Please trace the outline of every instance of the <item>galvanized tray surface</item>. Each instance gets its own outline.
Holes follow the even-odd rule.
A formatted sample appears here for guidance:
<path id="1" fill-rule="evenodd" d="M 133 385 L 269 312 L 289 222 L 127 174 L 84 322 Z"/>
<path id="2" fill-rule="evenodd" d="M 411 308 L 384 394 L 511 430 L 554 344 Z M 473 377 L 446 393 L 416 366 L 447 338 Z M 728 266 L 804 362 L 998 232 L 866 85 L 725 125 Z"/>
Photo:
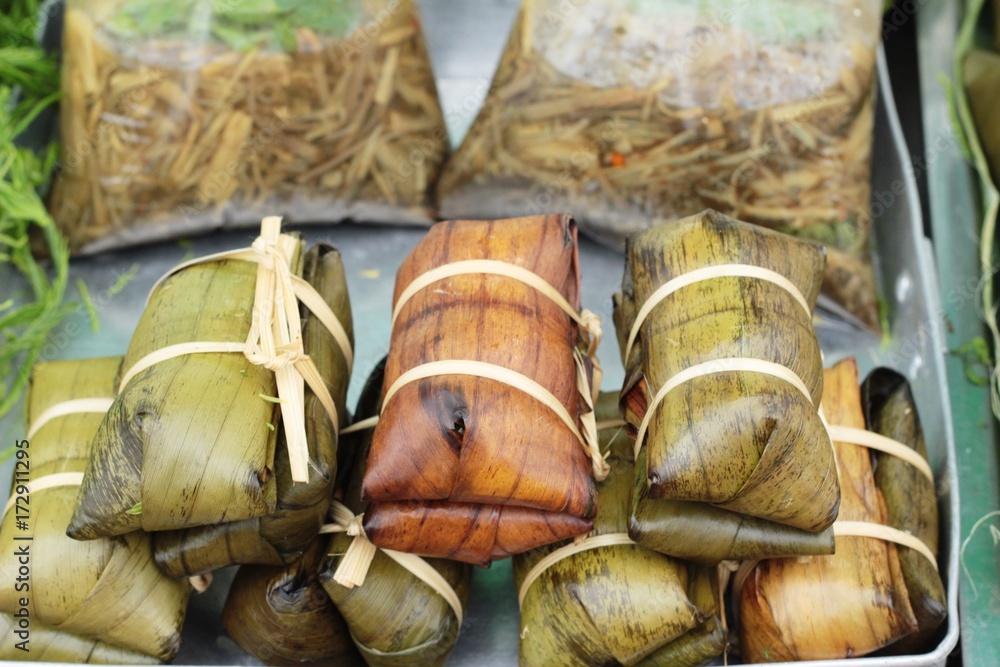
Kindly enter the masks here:
<path id="1" fill-rule="evenodd" d="M 879 68 L 882 85 L 876 131 L 874 192 L 883 198 L 884 213 L 876 222 L 877 246 L 884 249 L 879 262 L 883 294 L 891 309 L 891 336 L 883 342 L 849 327 L 826 321 L 820 332 L 828 363 L 852 354 L 858 358 L 862 373 L 883 364 L 904 373 L 912 382 L 928 441 L 930 460 L 937 476 L 941 505 L 941 567 L 948 590 L 950 617 L 936 650 L 924 656 L 852 659 L 853 665 L 943 665 L 958 639 L 957 600 L 958 544 L 954 446 L 945 373 L 941 311 L 931 245 L 924 236 L 915 183 L 896 116 L 884 62 L 880 56 Z M 171 266 L 184 259 L 250 244 L 253 233 L 233 232 L 78 259 L 72 269 L 71 282 L 80 277 L 87 285 L 100 315 L 100 330 L 93 333 L 84 314 L 73 316 L 58 329 L 44 353 L 46 359 L 79 358 L 123 353 L 151 285 Z M 424 22 L 452 139 L 457 142 L 470 124 L 485 94 L 519 3 L 515 0 L 422 0 Z M 355 403 L 366 376 L 388 349 L 390 308 L 395 270 L 421 237 L 422 230 L 388 227 L 302 227 L 307 239 L 327 241 L 342 250 L 347 268 L 357 335 L 357 361 L 349 392 L 349 406 Z M 475 572 L 464 628 L 450 663 L 456 667 L 517 665 L 519 618 L 510 563 L 505 561 Z M 220 613 L 234 569 L 218 573 L 211 591 L 192 600 L 178 664 L 258 664 L 222 633 Z M 599 314 L 611 328 L 611 296 L 620 283 L 623 266 L 621 253 L 584 240 L 581 245 L 584 306 Z M 607 336 L 601 346 L 605 390 L 619 389 L 624 374 L 613 336 Z M 8 441 L 25 435 L 20 412 L 15 412 L 0 421 L 0 433 Z M 112 295 L 108 289 L 126 272 L 136 272 L 122 292 Z M 10 479 L 10 462 L 0 469 L 0 480 Z M 17 280 L 0 273 L 0 284 L 10 285 Z M 843 662 L 797 663 L 834 666 Z"/>

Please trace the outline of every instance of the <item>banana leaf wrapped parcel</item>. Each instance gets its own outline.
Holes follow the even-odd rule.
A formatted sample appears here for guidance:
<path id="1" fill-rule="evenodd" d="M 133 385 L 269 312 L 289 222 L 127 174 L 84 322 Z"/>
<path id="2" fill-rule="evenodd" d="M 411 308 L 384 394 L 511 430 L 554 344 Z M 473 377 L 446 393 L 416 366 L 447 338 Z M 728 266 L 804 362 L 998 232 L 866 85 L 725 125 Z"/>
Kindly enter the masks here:
<path id="1" fill-rule="evenodd" d="M 317 578 L 346 622 L 356 646 L 370 667 L 443 666 L 457 641 L 469 595 L 472 566 L 449 560 L 429 558 L 374 548 L 361 531 L 351 531 L 351 523 L 357 525 L 369 506 L 359 496 L 372 434 L 370 427 L 350 436 L 348 451 L 343 459 L 352 472 L 346 478 L 343 501 L 334 503 L 335 530 Z M 378 414 L 385 362 L 374 369 L 366 384 L 355 414 L 357 422 Z M 363 559 L 358 552 L 367 552 Z"/>
<path id="2" fill-rule="evenodd" d="M 32 661 L 53 663 L 154 665 L 161 664 L 159 660 L 142 653 L 121 648 L 92 639 L 87 639 L 54 629 L 33 619 L 30 624 L 30 631 L 19 635 L 18 620 L 8 614 L 0 614 L 0 661 Z M 22 646 L 27 650 L 18 649 L 18 644 L 24 641 L 27 636 L 29 643 Z"/>
<path id="3" fill-rule="evenodd" d="M 61 164 L 50 202 L 53 216 L 73 248 L 91 251 L 232 226 L 250 226 L 272 211 L 295 217 L 298 222 L 335 222 L 346 219 L 431 224 L 430 194 L 448 150 L 448 139 L 418 10 L 415 0 L 273 0 L 265 2 L 203 2 L 199 0 L 68 0 L 63 35 L 60 128 Z"/>
<path id="4" fill-rule="evenodd" d="M 822 388 L 822 359 L 810 316 L 823 278 L 823 247 L 708 212 L 655 227 L 630 237 L 622 293 L 616 297 L 615 317 L 627 372 L 620 400 L 621 412 L 636 435 L 636 478 L 630 534 L 638 543 L 676 555 L 710 563 L 725 559 L 832 552 L 832 536 L 827 531 L 837 516 L 839 493 L 835 459 L 824 424 L 818 412 Z"/>
<path id="5" fill-rule="evenodd" d="M 870 258 L 872 145 L 881 0 L 754 0 L 592 0 L 567 4 L 566 0 L 524 0 L 482 109 L 463 142 L 447 163 L 437 190 L 444 216 L 487 218 L 567 211 L 577 214 L 582 231 L 618 245 L 631 233 L 710 208 L 747 222 L 823 242 L 830 249 L 824 292 L 868 327 L 879 329 L 876 294 Z"/>
<path id="6" fill-rule="evenodd" d="M 317 535 L 327 509 L 336 471 L 336 439 L 340 412 L 352 362 L 350 312 L 339 253 L 321 244 L 306 252 L 301 238 L 280 234 L 279 218 L 266 218 L 253 248 L 215 255 L 181 265 L 155 286 L 126 354 L 118 382 L 119 392 L 97 433 L 69 533 L 78 540 L 121 534 L 134 530 L 161 531 L 185 530 L 185 534 L 157 538 L 158 561 L 175 577 L 235 563 L 283 563 L 296 558 Z"/>
<path id="7" fill-rule="evenodd" d="M 328 539 L 322 536 L 310 546 L 299 560 L 290 565 L 281 567 L 253 565 L 242 566 L 233 581 L 223 609 L 223 624 L 227 633 L 238 645 L 265 664 L 274 665 L 335 665 L 339 667 L 361 667 L 365 664 L 355 647 L 345 623 L 317 579 L 317 565 L 322 558 Z"/>
<path id="8" fill-rule="evenodd" d="M 606 468 L 597 446 L 592 406 L 599 369 L 594 360 L 600 326 L 597 316 L 579 310 L 580 275 L 576 225 L 569 215 L 553 215 L 494 221 L 453 221 L 436 224 L 405 260 L 397 274 L 391 343 L 387 361 L 380 418 L 375 428 L 363 486 L 363 497 L 371 503 L 364 517 L 364 531 L 375 545 L 388 549 L 481 564 L 589 531 L 595 511 L 594 477 L 601 477 Z"/>
<path id="9" fill-rule="evenodd" d="M 296 484 L 292 480 L 283 427 L 279 427 L 274 462 L 274 476 L 277 496 L 275 512 L 261 517 L 184 529 L 154 533 L 154 549 L 157 562 L 163 571 L 175 577 L 196 575 L 233 564 L 281 565 L 296 560 L 318 533 L 325 520 L 336 474 L 337 436 L 320 400 L 306 387 L 306 431 L 310 460 L 316 464 L 317 470 L 310 469 L 310 483 Z M 349 341 L 353 344 L 352 320 L 345 273 L 340 254 L 330 248 L 316 247 L 306 254 L 303 274 L 325 298 L 333 313 L 344 326 Z M 342 421 L 346 419 L 345 401 L 350 372 L 347 358 L 330 340 L 330 335 L 316 319 L 304 313 L 303 322 L 304 349 L 313 359 L 320 374 L 325 380 Z"/>
<path id="10" fill-rule="evenodd" d="M 626 665 L 686 667 L 701 665 L 725 652 L 728 637 L 721 620 L 718 582 L 714 569 L 674 559 L 633 543 L 628 537 L 629 499 L 633 476 L 633 444 L 617 414 L 617 394 L 602 394 L 596 408 L 602 448 L 609 456 L 610 473 L 598 486 L 598 510 L 593 531 L 583 540 L 542 547 L 513 557 L 514 571 L 521 608 L 520 664 L 524 666 L 567 665 L 617 666 Z"/>
<path id="11" fill-rule="evenodd" d="M 885 503 L 887 525 L 915 536 L 937 558 L 939 546 L 938 504 L 933 476 L 926 475 L 926 468 L 892 454 L 876 450 L 872 452 L 875 470 L 875 483 Z M 927 448 L 918 412 L 909 384 L 903 376 L 889 369 L 879 368 L 869 374 L 862 386 L 862 397 L 868 430 L 900 443 L 913 450 L 920 459 L 927 460 Z M 913 548 L 897 544 L 900 567 L 918 627 L 916 632 L 891 646 L 892 653 L 913 654 L 927 650 L 930 641 L 947 616 L 947 599 L 941 576 L 934 562 Z"/>
<path id="12" fill-rule="evenodd" d="M 113 538 L 79 542 L 66 535 L 93 438 L 112 400 L 120 358 L 39 363 L 34 368 L 26 403 L 27 437 L 16 445 L 14 481 L 0 528 L 0 575 L 11 584 L 0 588 L 0 612 L 11 626 L 8 633 L 25 642 L 30 652 L 13 652 L 17 660 L 88 660 L 94 650 L 93 661 L 130 660 L 137 653 L 155 660 L 170 660 L 177 652 L 191 588 L 189 582 L 170 579 L 156 568 L 149 535 L 138 530 Z M 30 625 L 30 637 L 17 634 Z"/>
<path id="13" fill-rule="evenodd" d="M 871 654 L 916 632 L 918 628 L 900 561 L 898 542 L 920 547 L 932 568 L 936 568 L 933 552 L 915 535 L 886 527 L 887 512 L 873 473 L 859 385 L 857 364 L 849 358 L 826 371 L 823 407 L 835 445 L 842 479 L 842 502 L 836 526 L 837 554 L 801 559 L 776 559 L 745 564 L 735 578 L 734 599 L 739 611 L 742 658 L 749 662 L 777 662 L 789 660 L 831 660 Z"/>

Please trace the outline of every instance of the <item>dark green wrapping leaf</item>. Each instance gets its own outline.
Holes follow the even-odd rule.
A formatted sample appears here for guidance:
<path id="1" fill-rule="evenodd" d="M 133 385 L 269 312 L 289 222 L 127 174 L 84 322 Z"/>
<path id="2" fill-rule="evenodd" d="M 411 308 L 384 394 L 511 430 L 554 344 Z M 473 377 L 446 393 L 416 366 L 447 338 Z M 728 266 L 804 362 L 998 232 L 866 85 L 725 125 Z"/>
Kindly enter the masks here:
<path id="1" fill-rule="evenodd" d="M 443 667 L 458 637 L 459 627 L 454 612 L 441 596 L 381 551 L 377 552 L 363 586 L 347 589 L 332 579 L 353 538 L 340 534 L 331 539 L 328 558 L 320 565 L 319 580 L 346 621 L 357 646 L 370 667 Z M 364 512 L 367 504 L 360 501 L 360 489 L 372 431 L 368 430 L 344 439 L 342 446 L 342 469 L 351 471 L 344 502 L 356 515 Z M 472 567 L 459 562 L 425 558 L 454 588 L 463 606 L 467 604 Z M 360 420 L 378 413 L 384 368 L 383 359 L 366 383 L 354 418 Z"/>
<path id="2" fill-rule="evenodd" d="M 335 665 L 339 667 L 361 667 L 365 664 L 352 642 L 349 630 L 316 578 L 316 567 L 329 540 L 323 538 L 314 542 L 301 559 L 286 567 L 252 566 L 241 567 L 231 586 L 223 612 L 223 624 L 230 637 L 249 653 L 268 665 Z"/>
<path id="3" fill-rule="evenodd" d="M 310 457 L 310 480 L 306 483 L 293 484 L 283 432 L 279 434 L 275 455 L 275 475 L 277 490 L 277 511 L 263 517 L 154 534 L 156 562 L 169 576 L 180 577 L 189 576 L 235 564 L 257 564 L 280 565 L 294 561 L 314 539 L 325 520 L 336 474 L 337 436 L 321 403 L 306 387 L 306 423 Z M 314 361 L 340 411 L 340 423 L 347 423 L 345 403 L 350 374 L 344 357 L 330 333 L 302 306 L 304 349 Z M 325 299 L 353 342 L 353 327 L 345 274 L 340 254 L 328 245 L 312 247 L 306 256 L 303 275 Z"/>
<path id="4" fill-rule="evenodd" d="M 883 495 L 889 525 L 918 537 L 937 555 L 939 534 L 937 498 L 934 485 L 910 464 L 894 456 L 874 451 L 876 485 Z M 911 447 L 926 459 L 927 451 L 922 428 L 910 387 L 904 377 L 888 369 L 877 369 L 868 376 L 862 387 L 868 429 Z M 906 547 L 898 546 L 900 564 L 912 607 L 918 623 L 918 632 L 889 647 L 892 653 L 906 655 L 926 651 L 936 631 L 947 616 L 946 594 L 940 574 L 923 555 Z"/>
<path id="5" fill-rule="evenodd" d="M 721 620 L 724 611 L 719 608 L 720 598 L 718 580 L 715 570 L 691 564 L 689 570 L 688 598 L 708 617 L 702 623 L 687 633 L 646 658 L 636 667 L 695 667 L 706 664 L 718 657 L 728 649 L 728 633 Z"/>
<path id="6" fill-rule="evenodd" d="M 646 477 L 640 472 L 645 463 L 645 449 L 638 456 L 632 500 L 632 514 L 629 530 L 631 537 L 640 544 L 668 555 L 708 564 L 716 564 L 724 560 L 740 560 L 789 556 L 803 556 L 833 554 L 835 546 L 832 528 L 818 533 L 814 533 L 734 512 L 705 503 L 649 498 Z"/>
<path id="7" fill-rule="evenodd" d="M 836 489 L 830 489 L 832 456 L 824 428 L 813 407 L 798 394 L 778 395 L 784 388 L 748 374 L 717 373 L 690 383 L 690 390 L 675 389 L 659 407 L 636 463 L 629 534 L 640 544 L 674 556 L 712 564 L 728 559 L 828 554 L 834 551 L 833 531 L 828 527 L 836 513 Z M 728 357 L 760 358 L 796 368 L 798 375 L 820 395 L 822 382 L 818 341 L 804 312 L 777 286 L 754 285 L 752 280 L 729 278 L 686 288 L 654 309 L 628 359 L 621 406 L 634 429 L 646 412 L 646 402 L 656 390 L 646 387 L 651 371 L 659 375 L 658 382 L 699 362 Z M 630 330 L 646 296 L 674 276 L 705 266 L 738 262 L 767 267 L 785 276 L 794 276 L 807 300 L 816 298 L 823 261 L 822 250 L 816 246 L 744 224 L 708 210 L 702 214 L 656 227 L 631 238 L 622 294 L 615 295 L 615 325 L 623 355 Z M 824 529 L 816 532 L 814 520 L 805 521 L 809 530 L 755 509 L 759 517 L 732 506 L 722 507 L 676 493 L 673 497 L 652 493 L 648 457 L 652 447 L 696 469 L 701 458 L 727 459 L 740 471 L 747 460 L 715 445 L 735 438 L 737 418 L 745 428 L 760 429 L 761 441 L 793 443 L 801 471 L 817 465 L 828 473 L 813 485 L 802 485 L 789 469 L 781 473 L 791 482 L 781 494 L 797 489 L 794 499 L 786 495 L 789 509 L 797 504 Z M 697 492 L 700 478 L 686 468 L 686 484 Z M 768 511 L 775 496 L 763 497 L 755 505 Z M 767 317 L 751 305 L 762 301 L 770 303 Z M 725 382 L 734 376 L 741 392 L 731 393 Z M 661 460 L 658 471 L 679 471 L 679 466 L 665 466 Z M 706 403 L 714 406 L 714 414 L 703 410 Z M 657 339 L 648 344 L 642 340 L 647 334 Z M 778 427 L 785 420 L 789 423 L 781 434 Z M 688 458 L 676 458 L 682 449 Z"/>
<path id="8" fill-rule="evenodd" d="M 521 619 L 520 663 L 528 667 L 559 664 L 612 666 L 621 665 L 699 665 L 723 653 L 727 638 L 718 615 L 718 590 L 713 569 L 686 563 L 635 545 L 606 546 L 574 554 L 551 565 L 535 580 L 524 596 Z M 593 536 L 625 533 L 629 519 L 629 497 L 633 475 L 632 442 L 624 428 L 612 427 L 600 431 L 602 451 L 607 451 L 611 472 L 598 487 L 598 511 Z M 562 542 L 514 556 L 515 583 L 520 588 L 531 570 L 550 553 L 570 543 Z M 599 422 L 617 418 L 616 394 L 602 394 L 596 409 Z"/>

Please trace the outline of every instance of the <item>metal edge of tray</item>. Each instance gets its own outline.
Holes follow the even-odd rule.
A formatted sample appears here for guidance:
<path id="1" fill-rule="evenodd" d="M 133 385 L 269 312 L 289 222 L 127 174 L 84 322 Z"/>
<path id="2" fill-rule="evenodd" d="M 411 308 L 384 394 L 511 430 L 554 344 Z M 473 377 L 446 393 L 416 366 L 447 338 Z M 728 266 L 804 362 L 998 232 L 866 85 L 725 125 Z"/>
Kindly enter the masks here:
<path id="1" fill-rule="evenodd" d="M 879 48 L 878 63 L 881 100 L 876 121 L 876 133 L 888 131 L 892 150 L 876 154 L 881 164 L 873 176 L 873 193 L 893 193 L 892 183 L 902 181 L 902 195 L 886 206 L 886 216 L 875 223 L 876 243 L 881 249 L 892 248 L 894 252 L 880 254 L 883 294 L 892 307 L 892 341 L 887 347 L 847 350 L 829 358 L 828 363 L 853 353 L 862 369 L 885 365 L 902 373 L 910 380 L 928 442 L 930 461 L 936 472 L 941 526 L 939 560 L 947 592 L 948 616 L 943 634 L 934 649 L 924 654 L 852 658 L 848 660 L 822 660 L 764 664 L 815 667 L 843 667 L 848 664 L 860 667 L 943 667 L 959 641 L 960 630 L 958 612 L 959 535 L 957 528 L 959 513 L 955 450 L 945 363 L 944 328 L 932 244 L 925 236 L 917 186 L 909 151 L 902 131 L 883 49 Z"/>
<path id="2" fill-rule="evenodd" d="M 950 325 L 945 339 L 952 350 L 987 332 L 981 316 L 981 267 L 979 255 L 979 234 L 982 221 L 981 199 L 973 168 L 963 153 L 953 127 L 947 81 L 952 79 L 957 37 L 961 24 L 963 3 L 950 0 L 921 0 L 917 16 L 919 67 L 930 206 L 930 219 L 944 300 L 944 313 Z M 962 509 L 956 527 L 961 543 L 959 556 L 961 568 L 959 598 L 962 661 L 969 666 L 1000 664 L 1000 551 L 991 531 L 1000 528 L 1000 429 L 991 408 L 988 388 L 969 383 L 962 360 L 952 355 L 946 362 L 955 419 L 956 465 Z"/>

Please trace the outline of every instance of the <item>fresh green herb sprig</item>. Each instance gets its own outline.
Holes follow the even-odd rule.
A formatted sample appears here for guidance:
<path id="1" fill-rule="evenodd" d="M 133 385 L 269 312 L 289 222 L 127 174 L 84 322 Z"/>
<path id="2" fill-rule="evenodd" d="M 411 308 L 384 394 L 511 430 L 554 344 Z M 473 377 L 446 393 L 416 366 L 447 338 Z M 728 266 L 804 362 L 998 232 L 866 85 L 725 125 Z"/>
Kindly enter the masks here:
<path id="1" fill-rule="evenodd" d="M 829 11 L 793 0 L 755 0 L 735 9 L 731 0 L 672 0 L 668 2 L 661 0 L 629 0 L 628 6 L 631 11 L 644 15 L 683 14 L 690 16 L 693 11 L 710 19 L 715 19 L 743 30 L 755 39 L 765 43 L 790 43 L 816 38 L 835 27 L 835 18 Z"/>
<path id="2" fill-rule="evenodd" d="M 344 35 L 356 25 L 361 15 L 358 0 L 174 0 L 168 3 L 158 0 L 127 0 L 117 10 L 108 27 L 120 38 L 204 39 L 213 38 L 236 51 L 245 52 L 257 47 L 277 47 L 287 51 L 296 50 L 295 28 L 307 27 L 321 34 Z"/>
<path id="3" fill-rule="evenodd" d="M 68 246 L 47 211 L 38 190 L 48 182 L 56 161 L 55 145 L 37 153 L 16 143 L 34 119 L 58 98 L 58 70 L 55 60 L 34 43 L 33 39 L 40 0 L 0 0 L 3 19 L 0 23 L 0 265 L 10 265 L 20 273 L 26 286 L 24 299 L 19 295 L 0 302 L 0 417 L 16 404 L 28 381 L 30 369 L 40 356 L 49 334 L 75 306 L 64 301 L 68 279 Z M 48 269 L 35 259 L 30 243 L 35 236 L 41 239 L 52 259 Z"/>

